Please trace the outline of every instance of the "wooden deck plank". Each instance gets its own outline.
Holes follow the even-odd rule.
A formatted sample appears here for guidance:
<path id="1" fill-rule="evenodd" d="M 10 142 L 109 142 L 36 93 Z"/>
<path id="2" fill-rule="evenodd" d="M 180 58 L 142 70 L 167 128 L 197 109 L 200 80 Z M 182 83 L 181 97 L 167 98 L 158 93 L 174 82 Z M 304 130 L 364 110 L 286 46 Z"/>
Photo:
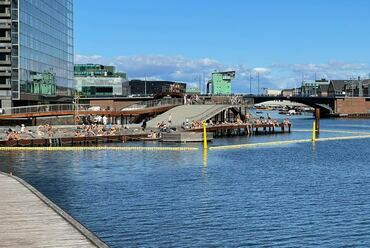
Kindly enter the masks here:
<path id="1" fill-rule="evenodd" d="M 26 247 L 30 248 L 35 247 L 100 247 L 94 244 L 74 226 L 59 214 L 42 200 L 28 188 L 20 182 L 13 178 L 0 173 L 0 235 L 1 247 L 15 247 L 19 248 Z"/>

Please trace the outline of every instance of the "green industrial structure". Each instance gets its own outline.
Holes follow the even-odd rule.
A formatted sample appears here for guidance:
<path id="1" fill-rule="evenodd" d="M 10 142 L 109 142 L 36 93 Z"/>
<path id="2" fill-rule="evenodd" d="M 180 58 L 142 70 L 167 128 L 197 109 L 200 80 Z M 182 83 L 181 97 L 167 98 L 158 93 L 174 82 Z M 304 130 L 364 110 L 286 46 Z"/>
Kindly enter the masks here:
<path id="1" fill-rule="evenodd" d="M 224 72 L 216 72 L 212 73 L 211 79 L 212 80 L 208 81 L 207 88 L 207 92 L 208 94 L 217 95 L 230 95 L 232 92 L 232 81 L 235 77 L 235 71 L 226 71 Z"/>

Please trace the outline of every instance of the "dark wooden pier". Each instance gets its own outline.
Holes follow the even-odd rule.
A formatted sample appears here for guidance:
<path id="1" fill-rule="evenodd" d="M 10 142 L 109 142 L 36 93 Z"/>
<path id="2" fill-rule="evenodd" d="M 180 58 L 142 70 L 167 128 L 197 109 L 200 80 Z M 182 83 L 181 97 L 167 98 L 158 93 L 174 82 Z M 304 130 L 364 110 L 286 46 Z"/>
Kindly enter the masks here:
<path id="1" fill-rule="evenodd" d="M 224 124 L 211 126 L 207 126 L 206 130 L 213 133 L 215 137 L 231 136 L 236 135 L 240 136 L 249 135 L 270 134 L 291 132 L 291 124 L 285 124 L 281 123 L 277 125 L 271 124 L 250 124 L 244 123 L 242 124 Z M 188 129 L 187 131 L 192 132 L 203 132 L 203 128 L 196 128 L 192 129 Z"/>
<path id="2" fill-rule="evenodd" d="M 143 138 L 147 137 L 147 134 L 128 134 L 124 135 L 112 135 L 108 136 L 76 137 L 51 138 L 28 139 L 1 141 L 0 142 L 0 147 L 48 147 L 69 146 L 85 146 L 96 145 L 104 143 L 111 143 L 120 142 L 135 141 L 140 140 Z"/>

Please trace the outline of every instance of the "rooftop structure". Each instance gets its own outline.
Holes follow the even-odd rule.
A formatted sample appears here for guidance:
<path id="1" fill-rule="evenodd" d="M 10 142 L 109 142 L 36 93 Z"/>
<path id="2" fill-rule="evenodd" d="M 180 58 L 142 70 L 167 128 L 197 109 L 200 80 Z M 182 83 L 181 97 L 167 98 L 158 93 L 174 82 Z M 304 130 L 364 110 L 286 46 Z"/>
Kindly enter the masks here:
<path id="1" fill-rule="evenodd" d="M 96 64 L 76 64 L 74 67 L 74 76 L 75 87 L 77 91 L 81 93 L 85 97 L 99 97 L 116 96 L 120 96 L 124 95 L 123 84 L 127 79 L 126 73 L 121 73 L 116 71 L 114 66 L 108 66 Z"/>
<path id="2" fill-rule="evenodd" d="M 74 76 L 77 77 L 89 77 L 87 76 L 96 77 L 121 77 L 127 79 L 127 77 L 126 73 L 116 72 L 115 67 L 113 66 L 109 66 L 97 64 L 75 64 L 74 67 Z"/>

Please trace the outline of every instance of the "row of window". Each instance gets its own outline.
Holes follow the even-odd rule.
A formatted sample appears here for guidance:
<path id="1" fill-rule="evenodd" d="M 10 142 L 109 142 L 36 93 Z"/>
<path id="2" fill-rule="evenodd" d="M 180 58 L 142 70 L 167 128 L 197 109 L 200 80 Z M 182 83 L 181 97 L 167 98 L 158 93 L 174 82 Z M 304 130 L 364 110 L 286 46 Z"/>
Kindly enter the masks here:
<path id="1" fill-rule="evenodd" d="M 57 64 L 45 63 L 32 60 L 23 58 L 21 58 L 20 63 L 20 69 L 21 69 L 25 71 L 44 72 L 44 71 L 49 69 L 52 68 L 57 77 L 60 77 L 65 78 L 71 80 L 73 79 L 73 65 L 71 64 L 65 63 Z M 21 78 L 25 79 L 29 79 L 29 74 L 21 74 Z"/>
<path id="2" fill-rule="evenodd" d="M 25 11 L 32 14 L 32 16 L 41 18 L 46 21 L 44 22 L 53 23 L 58 29 L 58 25 L 64 26 L 66 22 L 68 23 L 68 27 L 72 27 L 73 24 L 68 22 L 73 20 L 72 9 L 68 9 L 67 6 L 59 5 L 57 1 L 49 0 L 45 1 L 41 0 L 21 0 L 21 10 Z"/>
<path id="3" fill-rule="evenodd" d="M 29 49 L 29 55 L 27 54 L 24 56 L 36 60 L 40 60 L 42 55 L 46 55 L 54 57 L 60 59 L 65 60 L 69 62 L 73 62 L 73 47 L 71 46 L 67 46 L 59 47 L 57 48 L 52 45 L 48 45 L 51 43 L 45 43 L 38 40 L 32 39 L 24 35 L 21 35 L 20 40 L 20 45 Z M 29 56 L 40 56 L 40 58 L 33 58 Z"/>
<path id="4" fill-rule="evenodd" d="M 32 21 L 26 19 L 28 18 L 25 17 L 30 16 L 30 15 L 24 12 L 22 12 L 21 17 L 21 23 L 20 25 L 21 29 L 21 33 L 23 33 L 31 37 L 36 37 L 40 36 L 53 42 L 53 38 L 55 40 L 63 41 L 68 44 L 72 45 L 73 43 L 73 30 L 72 28 L 68 28 L 65 26 L 61 28 L 58 29 L 54 26 L 52 26 L 37 19 L 32 18 Z"/>

